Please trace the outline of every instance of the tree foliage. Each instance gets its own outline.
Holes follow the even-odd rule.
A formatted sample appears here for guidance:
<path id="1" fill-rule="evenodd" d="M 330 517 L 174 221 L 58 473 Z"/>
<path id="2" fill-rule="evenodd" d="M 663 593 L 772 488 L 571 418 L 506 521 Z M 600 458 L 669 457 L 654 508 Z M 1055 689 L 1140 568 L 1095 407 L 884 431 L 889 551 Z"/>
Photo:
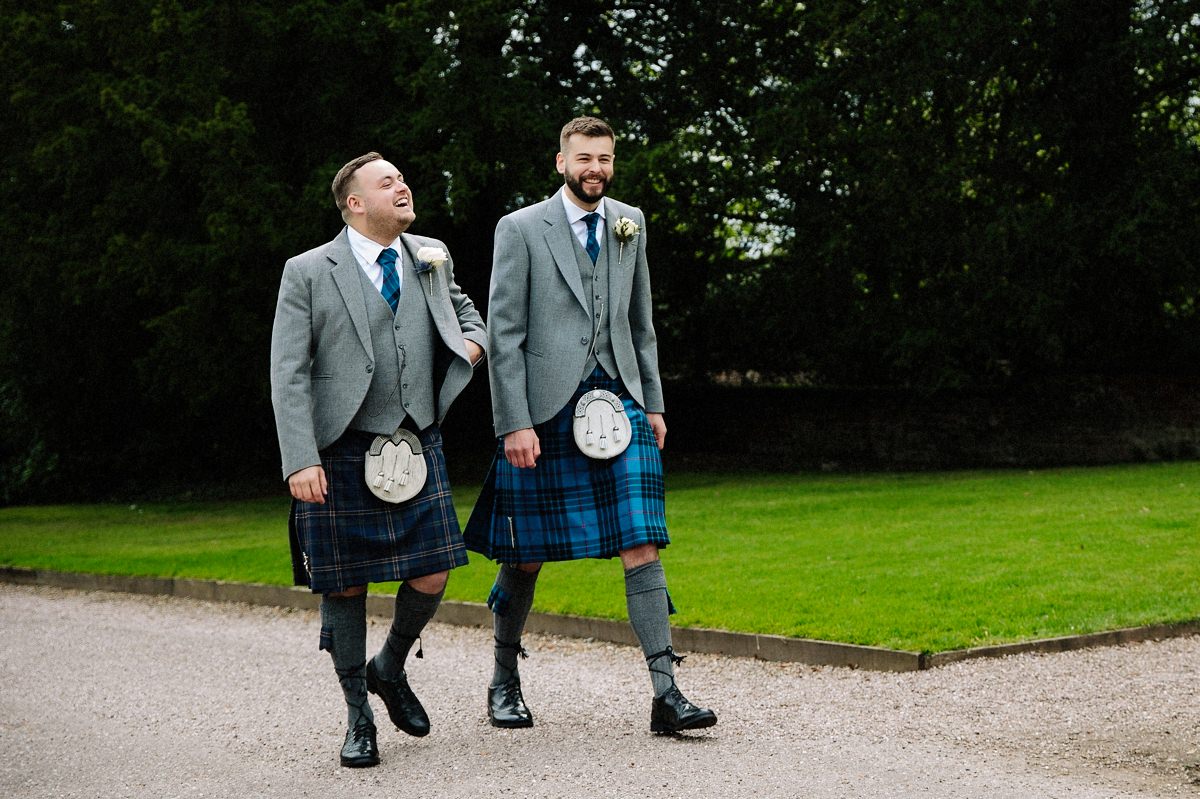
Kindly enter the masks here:
<path id="1" fill-rule="evenodd" d="M 602 114 L 620 131 L 615 195 L 647 210 L 664 368 L 692 380 L 731 370 L 826 384 L 990 388 L 1066 374 L 1194 373 L 1200 346 L 1196 300 L 1200 287 L 1200 17 L 1185 0 L 1095 4 L 1085 0 L 732 2 L 412 0 L 406 2 L 91 0 L 35 5 L 0 0 L 0 66 L 4 74 L 3 293 L 0 297 L 0 461 L 5 497 L 35 496 L 66 479 L 95 491 L 116 491 L 110 480 L 219 478 L 272 468 L 275 452 L 267 388 L 267 344 L 279 271 L 285 258 L 329 239 L 340 227 L 327 187 L 338 164 L 374 148 L 401 165 L 416 193 L 418 230 L 449 241 L 466 291 L 485 304 L 494 223 L 501 214 L 553 192 L 557 129 L 577 112 Z"/>

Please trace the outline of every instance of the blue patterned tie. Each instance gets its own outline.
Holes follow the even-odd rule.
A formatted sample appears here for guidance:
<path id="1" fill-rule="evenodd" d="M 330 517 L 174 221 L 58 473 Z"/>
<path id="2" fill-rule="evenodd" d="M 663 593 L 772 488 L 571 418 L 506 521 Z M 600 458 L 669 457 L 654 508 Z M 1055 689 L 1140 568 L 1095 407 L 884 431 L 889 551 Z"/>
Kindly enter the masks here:
<path id="1" fill-rule="evenodd" d="M 587 225 L 587 238 L 585 250 L 595 266 L 600 250 L 600 246 L 596 237 L 596 230 L 600 214 L 593 212 L 588 214 L 583 218 Z"/>
<path id="2" fill-rule="evenodd" d="M 385 248 L 379 256 L 378 261 L 382 268 L 383 279 L 381 294 L 388 303 L 394 314 L 397 310 L 400 293 L 400 284 L 396 266 L 398 252 L 391 248 Z"/>

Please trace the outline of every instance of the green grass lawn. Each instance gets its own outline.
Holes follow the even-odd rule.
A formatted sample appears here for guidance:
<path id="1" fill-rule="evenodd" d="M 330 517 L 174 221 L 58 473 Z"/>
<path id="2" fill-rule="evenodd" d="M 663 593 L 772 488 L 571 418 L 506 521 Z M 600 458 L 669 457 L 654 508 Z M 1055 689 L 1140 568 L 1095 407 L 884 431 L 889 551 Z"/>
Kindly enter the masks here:
<path id="1" fill-rule="evenodd" d="M 808 637 L 929 652 L 1200 617 L 1200 462 L 1083 469 L 889 475 L 670 475 L 667 505 L 673 544 L 662 554 L 677 613 L 674 624 Z M 290 582 L 286 528 L 287 498 L 238 502 L 0 508 L 0 564 L 63 571 L 169 576 L 278 584 Z M 551 564 L 541 576 L 535 610 L 624 619 L 624 595 L 619 560 Z M 481 602 L 486 598 L 496 567 L 474 554 L 470 565 L 453 573 L 446 597 Z M 459 515 L 464 519 L 479 488 L 459 489 Z"/>

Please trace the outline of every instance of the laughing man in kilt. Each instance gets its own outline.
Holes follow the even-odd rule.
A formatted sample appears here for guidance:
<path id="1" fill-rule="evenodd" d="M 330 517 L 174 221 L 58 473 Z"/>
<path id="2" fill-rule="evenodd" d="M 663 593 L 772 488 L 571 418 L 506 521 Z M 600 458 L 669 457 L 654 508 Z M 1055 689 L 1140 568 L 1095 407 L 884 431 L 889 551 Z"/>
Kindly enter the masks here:
<path id="1" fill-rule="evenodd" d="M 487 698 L 491 725 L 508 728 L 532 726 L 533 718 L 523 698 L 516 658 L 526 654 L 520 642 L 541 565 L 547 561 L 621 557 L 630 622 L 642 646 L 652 681 L 651 731 L 670 733 L 713 726 L 717 715 L 688 701 L 676 687 L 669 618 L 672 608 L 658 550 L 669 543 L 664 514 L 664 484 L 660 452 L 666 436 L 646 252 L 645 222 L 641 210 L 605 197 L 613 172 L 615 134 L 606 122 L 582 116 L 562 128 L 556 165 L 566 184 L 553 197 L 505 216 L 497 225 L 489 301 L 489 367 L 495 431 L 500 440 L 492 467 L 465 531 L 467 546 L 502 564 L 488 603 L 494 614 L 495 667 Z M 577 401 L 598 389 L 616 393 L 632 428 L 628 448 L 613 459 L 591 459 L 577 447 L 571 430 Z"/>
<path id="2" fill-rule="evenodd" d="M 468 562 L 451 498 L 439 426 L 453 400 L 465 387 L 488 342 L 481 316 L 453 279 L 453 262 L 440 241 L 404 233 L 415 218 L 410 190 L 397 168 L 374 152 L 347 163 L 333 180 L 333 195 L 347 227 L 332 241 L 289 260 L 284 267 L 271 344 L 271 386 L 284 475 L 293 497 L 290 525 L 295 580 L 321 595 L 320 649 L 329 651 L 348 707 L 348 728 L 340 756 L 343 767 L 375 766 L 379 761 L 374 718 L 366 692 L 379 694 L 395 726 L 413 736 L 427 735 L 430 720 L 408 684 L 404 660 L 439 605 L 450 569 Z M 418 437 L 429 474 L 419 494 L 398 505 L 378 498 L 364 482 L 364 457 L 377 435 L 391 436 L 400 426 Z M 366 661 L 366 593 L 368 582 L 403 581 L 397 593 L 394 618 L 384 647 L 370 662 Z"/>

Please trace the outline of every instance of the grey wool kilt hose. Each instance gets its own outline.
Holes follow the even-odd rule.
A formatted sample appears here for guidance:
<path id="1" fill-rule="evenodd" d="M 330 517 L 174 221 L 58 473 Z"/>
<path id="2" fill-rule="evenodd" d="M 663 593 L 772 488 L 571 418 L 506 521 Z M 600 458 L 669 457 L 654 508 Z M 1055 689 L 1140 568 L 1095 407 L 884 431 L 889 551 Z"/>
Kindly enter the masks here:
<path id="1" fill-rule="evenodd" d="M 428 468 L 428 477 L 421 493 L 406 502 L 395 504 L 382 501 L 371 493 L 364 480 L 364 457 L 376 434 L 350 430 L 319 454 L 329 484 L 325 504 L 293 501 L 289 524 L 294 584 L 307 586 L 315 593 L 333 593 L 374 582 L 399 581 L 455 568 L 469 562 L 451 496 L 440 430 L 435 424 L 418 433 Z"/>
<path id="2" fill-rule="evenodd" d="M 500 563 L 518 563 L 616 557 L 620 551 L 648 543 L 662 548 L 670 544 L 665 517 L 665 483 L 661 457 L 646 413 L 625 393 L 623 385 L 598 368 L 579 385 L 570 402 L 553 418 L 534 427 L 542 453 L 533 469 L 514 468 L 505 458 L 502 438 L 498 443 L 492 465 L 464 533 L 468 548 Z M 574 405 L 584 393 L 598 388 L 620 395 L 632 428 L 631 442 L 624 453 L 610 460 L 594 460 L 582 454 L 574 442 L 572 427 Z"/>

